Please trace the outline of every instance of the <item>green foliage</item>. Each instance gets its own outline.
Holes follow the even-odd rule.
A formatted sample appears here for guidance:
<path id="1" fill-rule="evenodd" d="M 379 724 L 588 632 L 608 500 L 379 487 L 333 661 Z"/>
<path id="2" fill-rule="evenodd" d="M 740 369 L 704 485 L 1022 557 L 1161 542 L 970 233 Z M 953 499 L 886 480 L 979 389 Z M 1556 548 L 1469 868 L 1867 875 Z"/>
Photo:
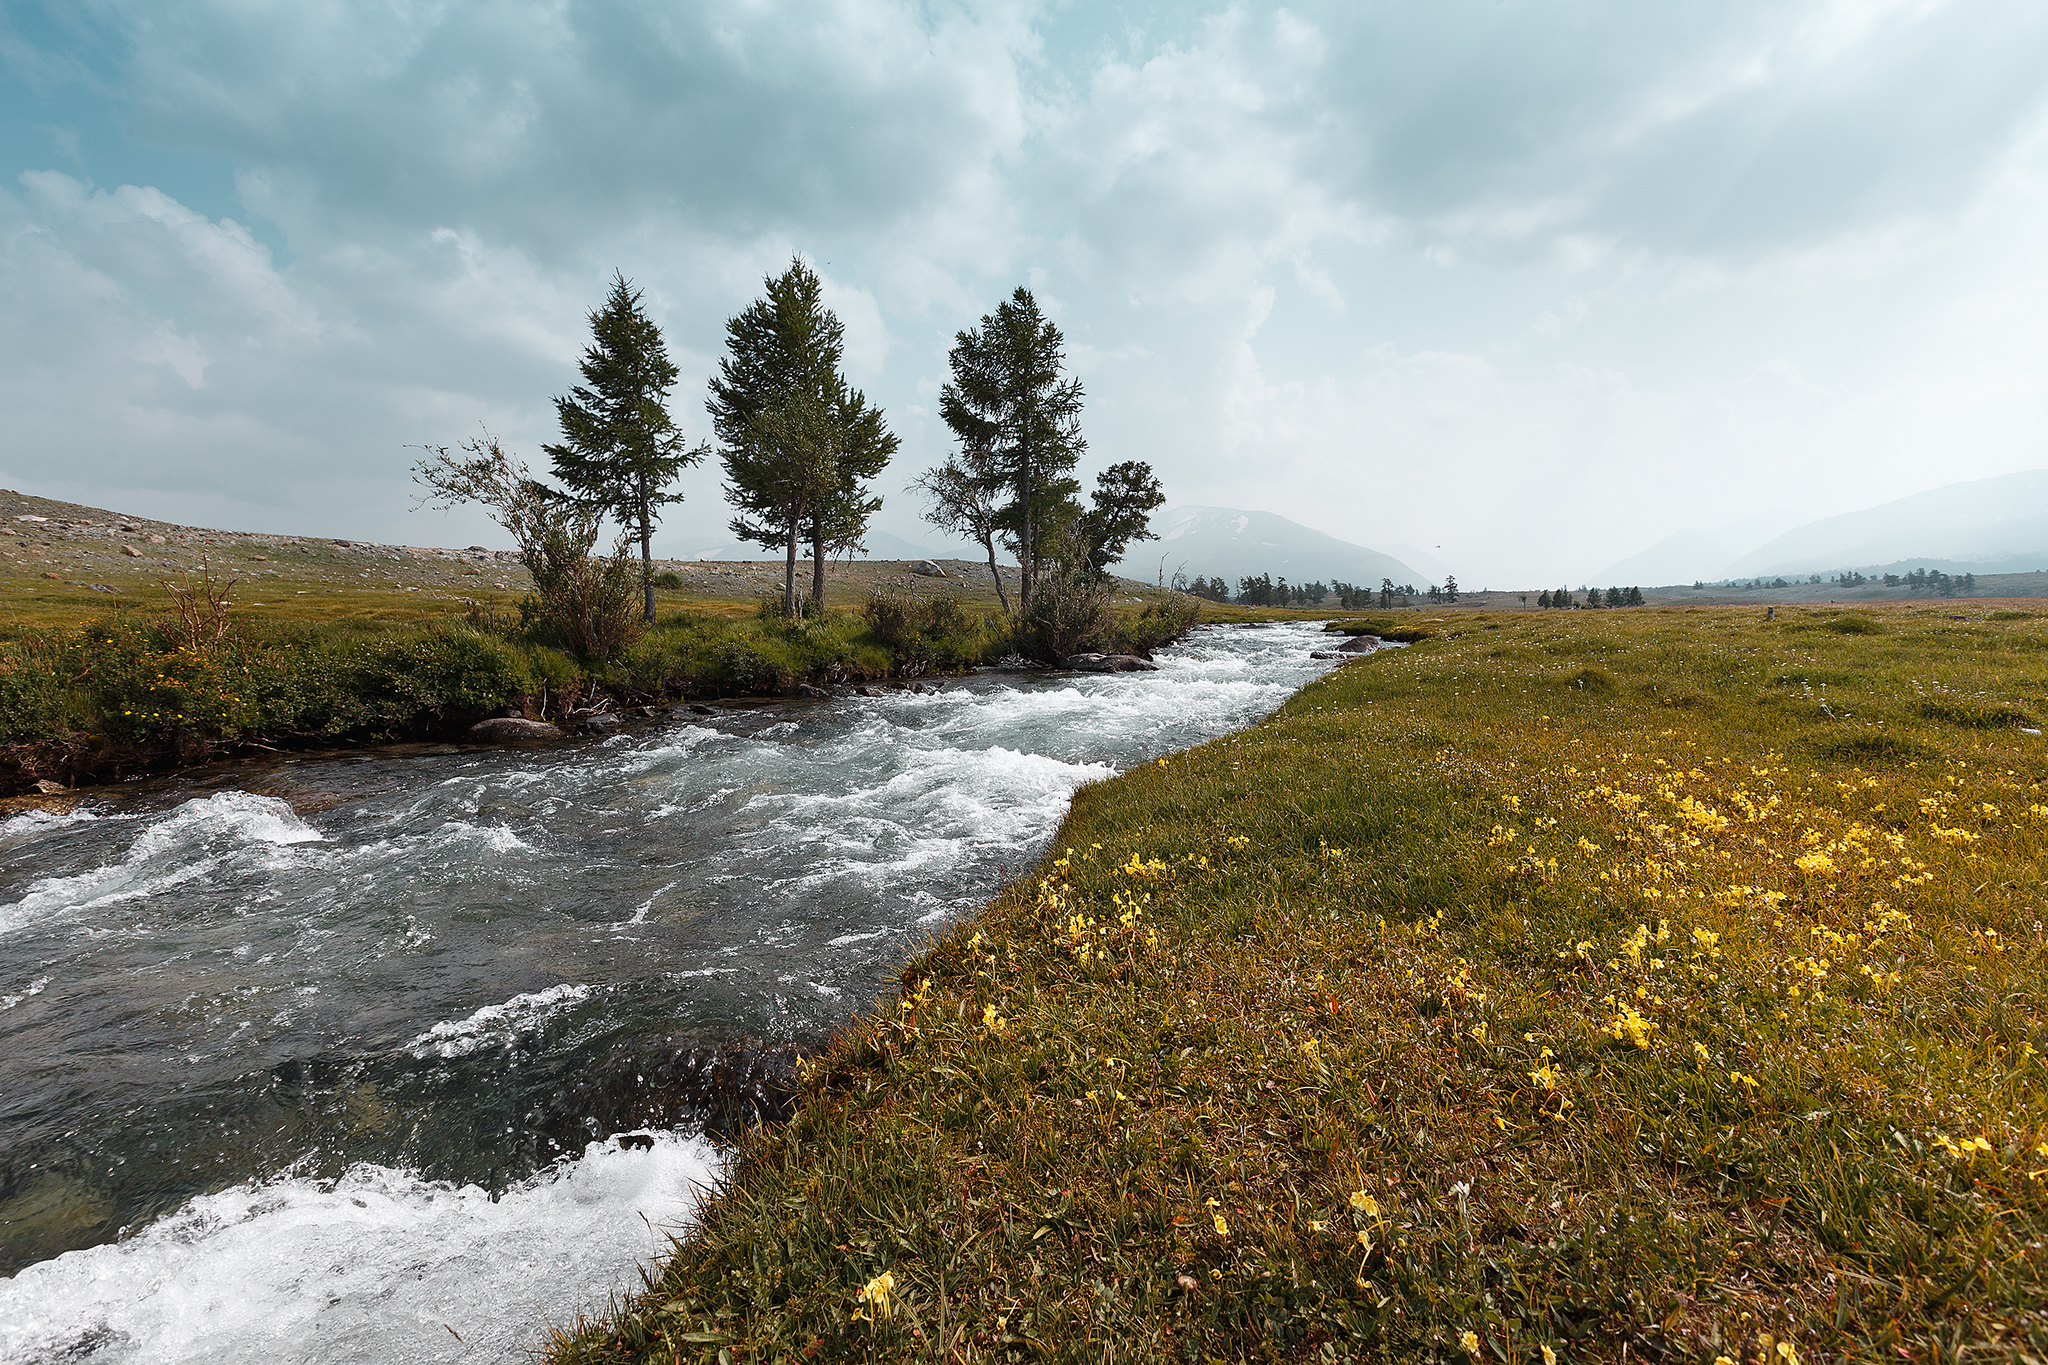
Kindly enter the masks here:
<path id="1" fill-rule="evenodd" d="M 1078 426 L 1084 391 L 1078 378 L 1064 378 L 1064 342 L 1058 327 L 1042 315 L 1031 292 L 1021 286 L 976 327 L 959 333 L 948 359 L 954 378 L 941 389 L 941 415 L 964 451 L 975 453 L 988 492 L 998 497 L 993 522 L 1015 542 L 1023 575 L 1021 611 L 1029 612 L 1048 538 L 1074 519 L 1079 485 L 1069 474 L 1087 445 Z"/>
<path id="2" fill-rule="evenodd" d="M 890 592 L 872 594 L 860 613 L 874 639 L 888 650 L 900 676 L 913 677 L 928 673 L 961 671 L 984 661 L 998 642 L 1007 639 L 1007 631 L 980 613 L 970 613 L 951 597 L 918 598 Z"/>
<path id="3" fill-rule="evenodd" d="M 1073 555 L 1047 561 L 1024 610 L 1018 629 L 1018 646 L 1025 656 L 1053 664 L 1075 653 L 1099 647 L 1109 640 L 1115 624 L 1105 583 L 1082 566 Z"/>
<path id="4" fill-rule="evenodd" d="M 1169 599 L 1149 603 L 1134 617 L 1117 619 L 1112 634 L 1114 652 L 1135 654 L 1149 658 L 1153 651 L 1182 638 L 1201 618 L 1201 600 L 1192 596 L 1178 595 Z"/>
<path id="5" fill-rule="evenodd" d="M 798 259 L 780 276 L 764 280 L 765 295 L 727 323 L 727 349 L 707 400 L 727 477 L 726 497 L 740 511 L 730 527 L 741 540 L 786 553 L 789 565 L 785 593 L 785 614 L 798 615 L 793 563 L 800 545 L 809 546 L 813 563 L 812 598 L 823 598 L 826 556 L 833 551 L 860 546 L 870 517 L 882 504 L 867 489 L 899 446 L 863 393 L 848 386 L 841 372 L 844 325 L 822 301 L 822 280 Z"/>
<path id="6" fill-rule="evenodd" d="M 258 737 L 388 735 L 466 725 L 520 693 L 531 672 L 512 645 L 462 624 L 365 636 L 336 631 L 236 626 L 205 650 L 180 643 L 181 630 L 174 624 L 118 616 L 79 630 L 18 640 L 0 649 L 0 742 L 48 741 L 79 732 L 117 743 L 166 746 L 180 753 Z"/>
<path id="7" fill-rule="evenodd" d="M 588 315 L 594 338 L 580 365 L 586 384 L 555 400 L 565 442 L 545 446 L 556 476 L 576 501 L 627 526 L 640 541 L 645 621 L 654 620 L 651 532 L 663 505 L 681 500 L 681 494 L 666 491 L 683 468 L 701 462 L 708 447 L 687 448 L 666 407 L 666 396 L 678 377 L 658 327 L 640 306 L 640 294 L 618 273 L 605 306 Z"/>

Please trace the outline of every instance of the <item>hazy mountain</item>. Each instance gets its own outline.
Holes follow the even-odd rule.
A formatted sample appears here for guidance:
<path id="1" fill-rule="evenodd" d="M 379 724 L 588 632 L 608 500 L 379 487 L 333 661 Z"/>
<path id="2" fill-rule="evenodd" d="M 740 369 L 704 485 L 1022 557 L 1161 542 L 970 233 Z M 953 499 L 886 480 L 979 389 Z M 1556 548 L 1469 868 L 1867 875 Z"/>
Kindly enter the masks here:
<path id="1" fill-rule="evenodd" d="M 1272 513 L 1191 506 L 1168 508 L 1155 515 L 1152 525 L 1160 540 L 1136 542 L 1116 571 L 1139 581 L 1156 582 L 1162 571 L 1169 582 L 1177 571 L 1190 577 L 1222 577 L 1234 586 L 1243 577 L 1267 574 L 1295 583 L 1343 581 L 1376 588 L 1384 577 L 1399 583 L 1427 584 L 1431 578 L 1391 555 L 1337 539 Z"/>
<path id="2" fill-rule="evenodd" d="M 1760 545 L 1786 532 L 1797 519 L 1767 512 L 1728 524 L 1706 528 L 1688 527 L 1666 537 L 1641 552 L 1618 561 L 1585 582 L 1602 586 L 1643 586 L 1684 584 L 1726 576 L 1729 566 Z"/>
<path id="3" fill-rule="evenodd" d="M 2048 567 L 2048 468 L 1949 485 L 1863 510 L 1818 520 L 1792 529 L 1729 564 L 1721 576 L 1808 573 L 1886 565 L 1909 560 L 1943 561 L 1976 566 L 1983 572 L 2022 563 L 2026 569 Z"/>

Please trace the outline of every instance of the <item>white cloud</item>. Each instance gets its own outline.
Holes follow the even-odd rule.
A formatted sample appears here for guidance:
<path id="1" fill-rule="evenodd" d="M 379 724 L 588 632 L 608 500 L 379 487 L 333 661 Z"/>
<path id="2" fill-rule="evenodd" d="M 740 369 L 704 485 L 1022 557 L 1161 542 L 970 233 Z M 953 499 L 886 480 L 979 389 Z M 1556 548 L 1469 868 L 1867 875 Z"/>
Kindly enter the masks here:
<path id="1" fill-rule="evenodd" d="M 676 417 L 695 436 L 724 325 L 794 253 L 816 263 L 847 329 L 849 371 L 905 438 L 883 529 L 924 536 L 899 486 L 945 450 L 934 402 L 952 337 L 1027 279 L 1062 326 L 1089 391 L 1090 466 L 1148 458 L 1178 501 L 1267 508 L 1355 540 L 1382 535 L 1437 546 L 1465 581 L 1587 573 L 1684 523 L 1739 519 L 1762 501 L 1823 514 L 1939 481 L 2044 463 L 2041 310 L 2048 301 L 2048 129 L 2038 72 L 2048 60 L 2048 11 L 1984 1 L 1544 8 L 1464 1 L 1410 8 L 1241 4 L 1127 21 L 1106 10 L 1014 4 L 450 4 L 397 9 L 108 2 L 72 49 L 0 42 L 19 126 L 133 127 L 118 157 L 89 131 L 68 174 L 35 164 L 0 201 L 0 388 L 23 439 L 8 478 L 90 502 L 104 489 L 250 524 L 394 538 L 441 534 L 408 508 L 407 443 L 457 440 L 485 422 L 535 458 L 614 268 L 643 288 L 680 368 Z M 715 468 L 691 473 L 674 540 L 716 540 L 725 519 Z M 226 167 L 234 202 L 210 202 L 190 159 Z M 91 187 L 116 162 L 131 183 Z"/>

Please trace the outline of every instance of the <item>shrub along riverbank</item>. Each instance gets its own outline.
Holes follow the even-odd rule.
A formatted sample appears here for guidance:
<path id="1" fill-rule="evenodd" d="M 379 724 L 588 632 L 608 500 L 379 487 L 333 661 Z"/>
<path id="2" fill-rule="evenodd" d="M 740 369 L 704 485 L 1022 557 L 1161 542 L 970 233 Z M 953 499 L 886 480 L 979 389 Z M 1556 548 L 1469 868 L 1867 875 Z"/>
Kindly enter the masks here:
<path id="1" fill-rule="evenodd" d="M 809 1066 L 795 1118 L 743 1142 L 730 1183 L 641 1295 L 552 1345 L 560 1365 L 633 1360 L 1415 1359 L 1540 1362 L 1637 1357 L 1741 1362 L 2048 1357 L 2048 1119 L 2041 865 L 2048 850 L 2044 620 L 1980 607 L 1967 621 L 1902 607 L 1841 613 L 1697 611 L 1450 618 L 1433 637 L 1341 667 L 1255 728 L 1081 791 L 1043 864 L 905 968 L 901 990 Z"/>
<path id="2" fill-rule="evenodd" d="M 766 609 L 750 620 L 693 611 L 669 612 L 609 660 L 594 663 L 554 647 L 537 631 L 483 612 L 427 626 L 376 627 L 344 622 L 262 622 L 222 613 L 199 621 L 121 614 L 80 627 L 32 630 L 0 643 L 0 784 L 21 791 L 41 780 L 71 785 L 197 762 L 244 746 L 293 747 L 457 736 L 479 719 L 512 709 L 534 718 L 562 720 L 594 705 L 619 707 L 687 698 L 780 694 L 802 683 L 826 685 L 957 672 L 1002 659 L 1018 647 L 1008 619 L 942 597 L 921 599 L 882 593 L 858 610 L 829 610 L 793 623 Z M 1104 618 L 1099 647 L 1146 653 L 1186 632 L 1198 605 L 1185 597 Z"/>

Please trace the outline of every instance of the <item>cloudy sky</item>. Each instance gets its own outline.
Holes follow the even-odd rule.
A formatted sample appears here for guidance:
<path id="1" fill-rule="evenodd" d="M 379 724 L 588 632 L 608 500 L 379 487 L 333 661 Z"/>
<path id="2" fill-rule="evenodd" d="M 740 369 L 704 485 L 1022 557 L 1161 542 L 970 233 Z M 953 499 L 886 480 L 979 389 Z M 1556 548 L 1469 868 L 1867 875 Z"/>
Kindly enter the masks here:
<path id="1" fill-rule="evenodd" d="M 849 333 L 848 367 L 904 439 L 880 527 L 928 543 L 903 483 L 947 450 L 935 403 L 951 338 L 1025 282 L 1062 326 L 1088 395 L 1089 466 L 1148 459 L 1176 502 L 1268 510 L 1355 542 L 1425 546 L 1471 586 L 1576 580 L 1685 526 L 1787 525 L 1959 480 L 2048 466 L 2048 7 L 2005 0 L 1764 0 L 1657 6 L 1634 0 L 1444 0 L 1316 6 L 441 0 L 437 3 L 0 2 L 0 484 L 200 524 L 432 543 L 504 540 L 477 517 L 412 511 L 408 445 L 456 441 L 486 425 L 536 461 L 612 270 L 641 285 L 684 373 L 672 406 L 694 437 L 725 324 L 795 252 L 816 263 Z M 728 540 L 716 466 L 692 474 L 659 544 L 680 553 Z"/>

